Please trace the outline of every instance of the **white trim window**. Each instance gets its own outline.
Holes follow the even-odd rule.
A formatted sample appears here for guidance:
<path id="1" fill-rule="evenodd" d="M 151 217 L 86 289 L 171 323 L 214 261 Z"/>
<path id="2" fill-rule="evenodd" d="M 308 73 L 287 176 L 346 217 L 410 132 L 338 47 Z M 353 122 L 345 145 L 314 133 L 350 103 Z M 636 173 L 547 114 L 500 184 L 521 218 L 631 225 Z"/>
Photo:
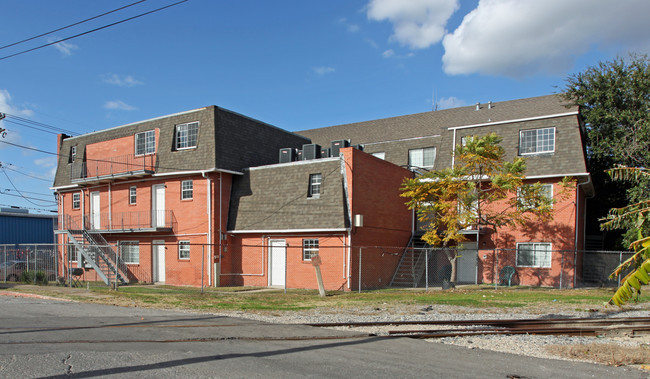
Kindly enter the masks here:
<path id="1" fill-rule="evenodd" d="M 317 239 L 303 239 L 303 260 L 307 261 L 311 261 L 312 257 L 319 254 L 319 240 Z"/>
<path id="2" fill-rule="evenodd" d="M 199 122 L 192 122 L 190 123 L 180 124 L 176 126 L 175 139 L 175 146 L 176 150 L 187 149 L 196 147 L 198 143 L 198 138 Z"/>
<path id="3" fill-rule="evenodd" d="M 181 200 L 189 200 L 193 199 L 193 181 L 191 180 L 185 180 L 181 182 Z"/>
<path id="4" fill-rule="evenodd" d="M 137 187 L 135 186 L 131 186 L 129 189 L 129 204 L 131 205 L 135 205 L 137 201 Z"/>
<path id="5" fill-rule="evenodd" d="M 179 241 L 178 246 L 178 258 L 182 260 L 189 260 L 190 258 L 190 241 Z"/>
<path id="6" fill-rule="evenodd" d="M 532 154 L 549 153 L 554 152 L 555 148 L 555 127 L 547 128 L 525 130 L 521 130 L 520 133 L 519 154 L 522 155 Z"/>
<path id="7" fill-rule="evenodd" d="M 155 147 L 156 143 L 155 130 L 151 130 L 135 134 L 135 155 L 144 155 L 151 154 L 155 153 Z"/>
<path id="8" fill-rule="evenodd" d="M 544 243 L 528 242 L 526 243 L 517 243 L 516 262 L 518 267 L 528 267 L 551 268 L 552 247 L 551 243 Z"/>
<path id="9" fill-rule="evenodd" d="M 371 153 L 371 155 L 375 157 L 380 159 L 385 160 L 385 152 L 374 152 L 376 153 Z"/>
<path id="10" fill-rule="evenodd" d="M 139 256 L 140 258 L 139 249 L 139 241 L 122 241 L 118 243 L 121 258 L 125 263 L 130 264 L 139 264 Z"/>
<path id="11" fill-rule="evenodd" d="M 74 163 L 76 158 L 77 152 L 77 146 L 75 145 L 76 146 L 71 146 L 70 148 L 69 163 Z"/>
<path id="12" fill-rule="evenodd" d="M 76 192 L 72 194 L 72 208 L 75 209 L 79 209 L 80 207 L 80 199 L 81 197 L 79 192 Z"/>
<path id="13" fill-rule="evenodd" d="M 409 167 L 416 168 L 433 168 L 435 163 L 436 155 L 436 147 L 426 147 L 428 148 L 411 149 L 408 151 L 409 157 Z"/>
<path id="14" fill-rule="evenodd" d="M 319 198 L 321 193 L 322 185 L 322 175 L 321 173 L 317 173 L 315 174 L 310 174 L 309 178 L 309 182 L 308 197 L 313 198 Z"/>
<path id="15" fill-rule="evenodd" d="M 539 206 L 545 205 L 546 204 L 537 204 L 530 200 L 526 200 L 526 196 L 530 190 L 532 185 L 528 184 L 524 184 L 523 186 L 517 189 L 517 205 L 518 209 L 522 210 L 526 210 L 533 209 Z M 552 209 L 553 201 L 553 184 L 543 184 L 541 187 L 541 195 L 546 198 Z"/>

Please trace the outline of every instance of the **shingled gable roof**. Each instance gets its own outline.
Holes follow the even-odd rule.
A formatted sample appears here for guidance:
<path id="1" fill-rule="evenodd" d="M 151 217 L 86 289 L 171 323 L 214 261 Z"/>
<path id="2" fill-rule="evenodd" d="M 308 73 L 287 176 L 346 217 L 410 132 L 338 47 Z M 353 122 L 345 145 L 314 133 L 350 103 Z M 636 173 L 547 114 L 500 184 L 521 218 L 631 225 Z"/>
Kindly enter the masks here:
<path id="1" fill-rule="evenodd" d="M 332 141 L 343 139 L 350 139 L 352 144 L 359 144 L 398 140 L 436 135 L 446 132 L 447 128 L 534 118 L 538 118 L 555 115 L 577 113 L 578 108 L 574 106 L 568 107 L 558 95 L 549 95 L 544 96 L 492 103 L 488 110 L 488 104 L 480 104 L 480 109 L 476 111 L 476 105 L 414 114 L 361 122 L 300 131 L 295 133 L 311 139 L 315 143 L 328 147 Z"/>

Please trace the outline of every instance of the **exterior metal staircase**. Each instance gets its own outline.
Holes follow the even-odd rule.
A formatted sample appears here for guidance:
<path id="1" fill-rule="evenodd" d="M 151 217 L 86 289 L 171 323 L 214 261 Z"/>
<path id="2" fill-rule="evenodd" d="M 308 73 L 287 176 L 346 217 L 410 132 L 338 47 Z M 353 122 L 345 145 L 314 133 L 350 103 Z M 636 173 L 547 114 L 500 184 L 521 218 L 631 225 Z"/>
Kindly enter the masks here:
<path id="1" fill-rule="evenodd" d="M 391 280 L 390 287 L 417 287 L 421 281 L 426 269 L 427 255 L 431 255 L 431 250 L 427 244 L 418 237 L 412 236 L 402 255 L 399 263 Z"/>
<path id="2" fill-rule="evenodd" d="M 119 256 L 103 237 L 100 233 L 85 229 L 66 229 L 70 241 L 72 242 L 88 264 L 96 271 L 98 276 L 108 285 L 117 282 L 119 286 L 128 284 L 127 267 L 125 263 L 119 258 Z"/>

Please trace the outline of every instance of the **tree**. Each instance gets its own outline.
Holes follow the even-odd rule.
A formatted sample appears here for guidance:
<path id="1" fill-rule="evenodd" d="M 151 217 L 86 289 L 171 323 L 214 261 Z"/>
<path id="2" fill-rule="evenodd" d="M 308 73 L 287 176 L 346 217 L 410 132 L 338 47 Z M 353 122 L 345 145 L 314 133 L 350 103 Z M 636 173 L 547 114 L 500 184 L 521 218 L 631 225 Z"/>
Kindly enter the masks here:
<path id="1" fill-rule="evenodd" d="M 590 218 L 594 220 L 602 218 L 611 209 L 638 202 L 650 196 L 650 179 L 644 178 L 630 186 L 622 182 L 612 181 L 604 174 L 606 170 L 617 165 L 632 167 L 650 167 L 650 123 L 647 118 L 650 107 L 650 60 L 647 55 L 631 54 L 628 59 L 618 58 L 587 68 L 584 72 L 572 75 L 566 79 L 563 97 L 572 104 L 580 106 L 587 133 L 587 146 L 589 171 L 593 174 L 594 184 L 598 198 L 589 206 Z M 628 231 L 627 245 L 636 235 L 636 228 L 631 224 L 626 227 Z"/>
<path id="2" fill-rule="evenodd" d="M 524 158 L 515 158 L 511 163 L 504 160 L 505 150 L 499 145 L 501 138 L 494 133 L 481 137 L 467 137 L 464 144 L 456 145 L 454 167 L 433 171 L 416 178 L 406 179 L 402 186 L 402 197 L 409 198 L 406 204 L 411 209 L 417 210 L 419 219 L 425 223 L 425 232 L 422 239 L 434 247 L 453 247 L 466 240 L 466 234 L 461 233 L 469 227 L 490 227 L 496 232 L 500 227 L 523 225 L 534 216 L 540 220 L 549 220 L 552 215 L 552 205 L 554 200 L 545 194 L 541 182 L 529 185 L 523 183 L 526 166 Z M 457 253 L 453 250 L 445 249 L 452 268 L 451 280 L 455 282 Z"/>
<path id="3" fill-rule="evenodd" d="M 636 295 L 637 299 L 641 289 L 641 284 L 647 284 L 650 280 L 650 197 L 646 199 L 624 207 L 611 209 L 602 226 L 605 229 L 625 228 L 633 225 L 637 233 L 637 238 L 628 246 L 635 252 L 633 256 L 624 262 L 612 273 L 611 278 L 616 278 L 625 270 L 631 268 L 630 272 L 623 278 L 621 285 L 608 303 L 620 306 Z M 650 179 L 650 170 L 643 168 L 632 168 L 621 166 L 607 171 L 614 180 L 638 182 L 644 182 Z"/>

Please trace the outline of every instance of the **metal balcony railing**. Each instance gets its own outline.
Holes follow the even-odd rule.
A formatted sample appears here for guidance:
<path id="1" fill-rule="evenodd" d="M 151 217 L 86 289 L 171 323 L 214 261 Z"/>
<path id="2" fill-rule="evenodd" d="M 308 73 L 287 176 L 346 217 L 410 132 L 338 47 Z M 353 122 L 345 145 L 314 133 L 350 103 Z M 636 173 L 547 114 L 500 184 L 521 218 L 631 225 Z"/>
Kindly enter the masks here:
<path id="1" fill-rule="evenodd" d="M 88 158 L 87 161 L 79 161 L 71 163 L 70 170 L 70 179 L 73 181 L 82 181 L 97 180 L 105 178 L 146 174 L 150 174 L 155 172 L 157 157 L 156 153 L 152 153 L 145 155 L 123 155 L 119 156 L 93 159 Z"/>
<path id="2" fill-rule="evenodd" d="M 68 215 L 59 217 L 59 230 L 66 230 L 81 227 L 82 229 L 106 232 L 126 232 L 149 231 L 173 230 L 176 223 L 174 212 L 170 210 L 164 211 L 149 211 L 127 212 L 102 213 L 80 216 L 72 216 Z"/>

